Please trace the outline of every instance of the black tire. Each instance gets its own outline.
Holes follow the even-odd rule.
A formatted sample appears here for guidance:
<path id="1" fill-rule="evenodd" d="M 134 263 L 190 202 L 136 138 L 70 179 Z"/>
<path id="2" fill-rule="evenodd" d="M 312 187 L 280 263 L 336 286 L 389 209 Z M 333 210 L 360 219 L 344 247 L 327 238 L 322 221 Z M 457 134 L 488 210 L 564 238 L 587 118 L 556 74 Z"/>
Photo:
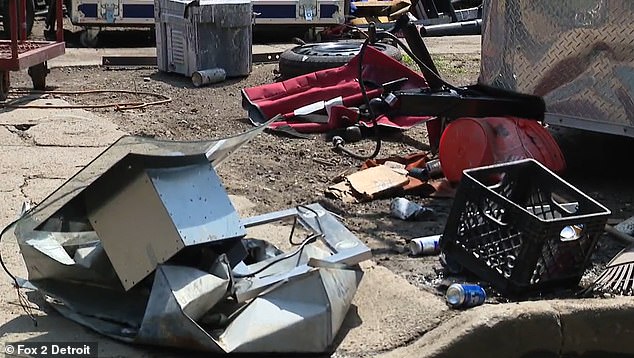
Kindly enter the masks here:
<path id="1" fill-rule="evenodd" d="M 321 70 L 343 66 L 359 53 L 363 41 L 346 40 L 348 41 L 343 41 L 308 44 L 289 49 L 281 54 L 279 64 L 279 72 L 283 78 L 290 78 Z M 390 57 L 400 61 L 402 57 L 400 50 L 393 46 L 383 43 L 377 43 L 372 46 Z"/>
<path id="2" fill-rule="evenodd" d="M 49 71 L 47 67 L 47 63 L 46 62 L 33 66 L 29 67 L 28 73 L 32 80 L 34 90 L 44 91 L 46 88 L 46 78 Z"/>
<path id="3" fill-rule="evenodd" d="M 8 0 L 0 0 L 2 2 L 1 9 L 3 30 L 2 31 L 2 36 L 8 39 L 11 35 L 10 29 L 9 6 Z M 32 30 L 34 22 L 35 13 L 35 9 L 34 0 L 26 0 L 27 33 L 27 37 L 31 35 Z"/>

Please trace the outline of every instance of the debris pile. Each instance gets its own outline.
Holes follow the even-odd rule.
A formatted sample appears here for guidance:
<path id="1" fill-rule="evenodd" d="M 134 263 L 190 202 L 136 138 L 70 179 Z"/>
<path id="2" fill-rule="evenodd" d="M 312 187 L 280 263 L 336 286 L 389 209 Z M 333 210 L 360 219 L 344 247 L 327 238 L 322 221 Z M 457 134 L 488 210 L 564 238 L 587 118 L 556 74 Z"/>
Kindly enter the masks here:
<path id="1" fill-rule="evenodd" d="M 66 317 L 107 336 L 127 342 L 175 347 L 213 352 L 292 352 L 319 353 L 328 351 L 344 319 L 363 274 L 357 264 L 371 257 L 370 250 L 318 203 L 244 219 L 238 216 L 213 167 L 262 130 L 263 126 L 239 136 L 214 141 L 186 143 L 156 141 L 146 138 L 123 137 L 59 188 L 39 205 L 26 213 L 2 234 L 16 238 L 28 270 L 28 280 L 16 279 L 18 285 L 39 291 L 55 309 Z M 247 236 L 247 229 L 290 218 L 294 222 L 289 240 L 295 247 L 291 252 L 282 252 L 270 243 Z M 300 241 L 296 237 L 296 225 L 301 225 L 307 236 Z"/>

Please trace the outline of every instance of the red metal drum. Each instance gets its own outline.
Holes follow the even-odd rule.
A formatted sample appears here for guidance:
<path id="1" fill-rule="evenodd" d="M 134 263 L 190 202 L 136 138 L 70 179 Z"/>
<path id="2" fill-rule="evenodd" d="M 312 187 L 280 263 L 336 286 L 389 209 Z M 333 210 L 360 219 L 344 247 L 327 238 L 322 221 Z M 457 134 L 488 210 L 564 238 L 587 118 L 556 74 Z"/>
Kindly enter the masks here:
<path id="1" fill-rule="evenodd" d="M 441 137 L 439 149 L 439 156 L 443 172 L 448 180 L 452 182 L 460 182 L 463 170 L 483 166 L 528 158 L 533 158 L 555 172 L 560 173 L 564 171 L 566 165 L 563 155 L 557 143 L 548 131 L 537 121 L 512 117 L 469 118 L 465 117 L 451 122 L 444 131 Z"/>

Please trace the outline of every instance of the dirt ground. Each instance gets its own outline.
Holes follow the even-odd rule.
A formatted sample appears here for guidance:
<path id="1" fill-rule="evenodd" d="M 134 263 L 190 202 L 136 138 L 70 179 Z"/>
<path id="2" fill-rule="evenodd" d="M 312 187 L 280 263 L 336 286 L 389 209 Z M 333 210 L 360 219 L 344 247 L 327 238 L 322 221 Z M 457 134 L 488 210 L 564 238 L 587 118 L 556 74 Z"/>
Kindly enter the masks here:
<path id="1" fill-rule="evenodd" d="M 360 166 L 361 162 L 335 153 L 323 137 L 316 135 L 309 139 L 298 139 L 263 133 L 221 166 L 219 173 L 229 193 L 246 196 L 258 205 L 256 210 L 262 213 L 308 203 L 319 202 L 342 217 L 346 225 L 371 247 L 377 263 L 388 268 L 421 289 L 442 294 L 434 288 L 444 277 L 437 257 L 409 257 L 405 242 L 411 238 L 442 233 L 452 200 L 415 197 L 408 198 L 436 210 L 435 218 L 426 221 L 406 222 L 391 218 L 389 214 L 390 199 L 347 205 L 324 197 L 324 191 L 340 173 Z M 202 88 L 194 88 L 189 79 L 176 75 L 161 73 L 154 68 L 115 69 L 99 68 L 71 68 L 53 69 L 47 80 L 50 90 L 124 89 L 164 94 L 172 97 L 170 103 L 139 110 L 117 111 L 110 109 L 95 110 L 116 122 L 121 129 L 132 134 L 172 140 L 193 140 L 223 137 L 243 132 L 252 127 L 241 105 L 240 89 L 276 81 L 275 64 L 254 65 L 252 74 L 246 78 L 231 79 L 220 84 Z M 632 148 L 632 141 L 616 137 L 595 135 L 559 130 L 561 141 L 570 169 L 566 177 L 571 183 L 609 207 L 615 219 L 626 219 L 634 214 L 633 200 L 634 192 L 630 179 L 623 171 L 631 160 L 626 159 Z M 437 66 L 446 80 L 458 86 L 476 82 L 479 70 L 479 55 L 435 55 Z M 379 157 L 412 154 L 429 149 L 424 127 L 417 127 L 408 131 L 385 136 Z M 623 245 L 604 235 L 583 283 L 589 283 L 605 264 Z M 148 100 L 149 97 L 112 94 L 89 94 L 80 96 L 60 95 L 71 103 L 88 105 L 131 100 Z M 31 84 L 25 73 L 17 73 L 12 78 L 13 87 L 27 87 Z M 367 153 L 373 151 L 374 141 L 366 140 L 350 148 Z M 561 296 L 569 296 L 571 292 L 563 292 Z"/>

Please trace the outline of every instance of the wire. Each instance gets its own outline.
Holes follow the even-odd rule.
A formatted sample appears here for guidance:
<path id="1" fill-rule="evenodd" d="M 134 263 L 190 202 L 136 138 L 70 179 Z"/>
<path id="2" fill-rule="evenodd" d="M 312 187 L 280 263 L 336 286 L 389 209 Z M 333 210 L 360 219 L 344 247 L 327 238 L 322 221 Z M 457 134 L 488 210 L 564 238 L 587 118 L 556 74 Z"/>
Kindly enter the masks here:
<path id="1" fill-rule="evenodd" d="M 2 257 L 2 253 L 0 249 L 0 264 L 2 268 L 5 272 L 14 282 L 16 287 L 18 286 L 18 282 L 16 276 L 13 275 L 9 270 L 5 264 L 4 260 Z M 12 222 L 7 226 L 0 232 L 0 245 L 2 239 L 8 230 L 16 224 L 21 219 L 19 218 Z"/>
<path id="2" fill-rule="evenodd" d="M 382 143 L 380 136 L 376 115 L 370 103 L 365 86 L 363 78 L 363 58 L 370 41 L 372 40 L 372 36 L 368 36 L 360 48 L 358 56 L 358 80 L 363 99 L 367 108 L 373 124 L 373 129 L 375 136 L 375 150 L 369 155 L 362 155 L 354 152 L 344 147 L 342 142 L 335 145 L 335 149 L 348 155 L 356 159 L 363 160 L 373 159 L 378 155 L 381 149 Z M 359 111 L 358 122 L 361 118 L 361 114 Z M 370 26 L 375 26 L 372 22 Z"/>
<path id="3" fill-rule="evenodd" d="M 318 234 L 322 236 L 324 236 L 324 232 L 322 228 L 321 222 L 319 218 L 319 213 L 313 209 L 305 205 L 301 205 L 301 204 L 296 206 L 296 209 L 304 209 L 311 212 L 315 215 L 315 219 L 317 224 L 318 230 L 319 231 Z"/>
<path id="4" fill-rule="evenodd" d="M 292 228 L 288 239 L 289 243 L 293 246 L 301 245 L 301 243 L 296 243 L 292 240 L 295 230 L 297 222 L 298 221 L 296 216 L 295 215 Z"/>
<path id="5" fill-rule="evenodd" d="M 292 253 L 271 262 L 267 264 L 261 268 L 255 271 L 245 275 L 234 275 L 234 278 L 247 278 L 252 277 L 264 271 L 274 265 L 278 263 L 288 259 L 302 252 L 305 246 L 310 243 L 314 242 L 318 238 L 324 234 L 313 234 L 303 241 L 298 249 L 293 252 Z"/>
<path id="6" fill-rule="evenodd" d="M 305 205 L 297 205 L 296 208 L 299 211 L 300 208 L 312 212 L 315 216 L 315 218 L 319 232 L 311 235 L 307 237 L 304 241 L 300 243 L 300 247 L 292 253 L 278 259 L 269 263 L 256 271 L 245 275 L 234 275 L 235 278 L 245 278 L 252 277 L 260 273 L 269 268 L 273 265 L 290 258 L 300 253 L 300 259 L 304 248 L 308 244 L 314 242 L 317 238 L 325 236 L 324 235 L 320 219 L 319 218 L 319 213 L 315 210 Z M 297 222 L 297 217 L 295 217 L 294 223 L 289 238 L 289 242 L 293 245 L 299 245 L 292 241 L 292 237 L 295 230 L 295 226 Z"/>
<path id="7" fill-rule="evenodd" d="M 2 253 L 0 249 L 0 264 L 2 268 L 9 277 L 13 280 L 17 295 L 18 301 L 23 310 L 26 314 L 33 322 L 36 327 L 37 325 L 37 320 L 34 315 L 31 307 L 28 303 L 28 299 L 24 297 L 20 289 L 19 283 L 16 276 L 12 274 L 6 265 L 2 256 Z M 15 220 L 5 227 L 0 233 L 0 245 L 2 239 L 9 229 L 10 228 L 17 224 L 17 223 L 23 216 Z"/>
<path id="8" fill-rule="evenodd" d="M 148 92 L 141 92 L 126 90 L 98 90 L 76 91 L 48 91 L 26 90 L 13 90 L 10 92 L 20 94 L 36 94 L 79 95 L 105 93 L 118 93 L 150 96 L 159 98 L 159 100 L 151 102 L 134 102 L 112 103 L 81 105 L 25 105 L 6 103 L 0 105 L 0 108 L 14 108 L 47 109 L 94 109 L 114 107 L 117 110 L 124 110 L 139 109 L 151 106 L 164 104 L 173 101 L 170 97 L 161 94 Z"/>

